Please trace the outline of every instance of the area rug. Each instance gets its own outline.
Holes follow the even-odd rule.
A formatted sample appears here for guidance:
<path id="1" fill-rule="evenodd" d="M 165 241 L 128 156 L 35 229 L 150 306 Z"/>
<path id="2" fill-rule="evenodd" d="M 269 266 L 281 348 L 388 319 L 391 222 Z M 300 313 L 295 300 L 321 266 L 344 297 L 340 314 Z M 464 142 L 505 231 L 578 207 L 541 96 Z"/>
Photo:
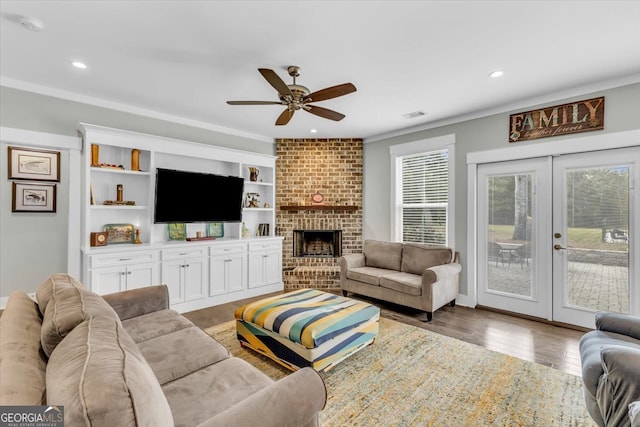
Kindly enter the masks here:
<path id="1" fill-rule="evenodd" d="M 321 426 L 524 426 L 595 426 L 585 408 L 581 378 L 544 366 L 499 353 L 471 344 L 381 317 L 379 335 L 374 344 L 353 355 L 323 375 L 328 393 L 328 402 L 320 416 Z M 205 330 L 227 347 L 234 356 L 244 359 L 276 381 L 291 373 L 274 362 L 250 350 L 241 348 L 235 334 L 235 322 L 231 321 Z"/>

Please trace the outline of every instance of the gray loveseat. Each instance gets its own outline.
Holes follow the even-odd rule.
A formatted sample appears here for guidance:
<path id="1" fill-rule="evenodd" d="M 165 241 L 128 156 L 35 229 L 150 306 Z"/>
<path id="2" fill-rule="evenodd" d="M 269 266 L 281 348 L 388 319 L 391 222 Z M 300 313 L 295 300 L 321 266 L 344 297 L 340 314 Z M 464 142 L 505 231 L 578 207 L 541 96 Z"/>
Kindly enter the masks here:
<path id="1" fill-rule="evenodd" d="M 640 427 L 640 318 L 616 313 L 602 312 L 596 314 L 595 320 L 596 330 L 587 333 L 580 339 L 580 353 L 586 405 L 589 413 L 599 426 L 627 426 Z"/>
<path id="2" fill-rule="evenodd" d="M 313 369 L 304 368 L 275 383 L 245 361 L 231 356 L 225 347 L 169 307 L 167 286 L 156 286 L 123 292 L 102 297 L 83 288 L 81 284 L 65 273 L 50 276 L 36 292 L 37 304 L 22 291 L 12 291 L 0 320 L 0 405 L 63 405 L 65 426 L 317 426 L 319 412 L 326 403 L 326 390 L 322 379 Z"/>
<path id="3" fill-rule="evenodd" d="M 340 285 L 345 296 L 350 292 L 426 311 L 426 321 L 431 321 L 433 312 L 447 303 L 454 307 L 459 288 L 459 274 L 461 270 L 458 252 L 454 253 L 451 248 L 437 247 L 414 243 L 403 243 L 366 240 L 364 244 L 363 253 L 343 255 L 339 260 L 341 272 Z"/>

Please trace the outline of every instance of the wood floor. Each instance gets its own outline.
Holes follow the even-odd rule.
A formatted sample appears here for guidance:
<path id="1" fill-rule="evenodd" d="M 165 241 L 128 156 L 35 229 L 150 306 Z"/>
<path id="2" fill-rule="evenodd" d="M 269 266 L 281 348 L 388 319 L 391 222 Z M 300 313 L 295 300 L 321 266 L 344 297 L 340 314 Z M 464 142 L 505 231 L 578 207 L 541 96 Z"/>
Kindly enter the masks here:
<path id="1" fill-rule="evenodd" d="M 476 309 L 459 306 L 452 307 L 446 306 L 436 311 L 431 322 L 421 322 L 425 314 L 415 310 L 371 299 L 350 294 L 350 296 L 372 303 L 381 308 L 381 316 L 484 347 L 488 349 L 554 368 L 558 370 L 579 376 L 581 372 L 578 346 L 579 340 L 584 332 L 483 309 Z M 264 298 L 264 296 L 233 302 L 183 314 L 202 329 L 234 319 L 235 309 L 249 302 Z"/>

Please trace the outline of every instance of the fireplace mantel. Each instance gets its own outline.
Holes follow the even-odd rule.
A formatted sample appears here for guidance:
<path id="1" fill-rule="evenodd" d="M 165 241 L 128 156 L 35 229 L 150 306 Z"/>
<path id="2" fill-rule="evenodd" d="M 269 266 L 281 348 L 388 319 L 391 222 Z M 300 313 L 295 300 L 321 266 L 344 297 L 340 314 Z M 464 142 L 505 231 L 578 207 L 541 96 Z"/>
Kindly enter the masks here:
<path id="1" fill-rule="evenodd" d="M 284 205 L 280 207 L 280 210 L 287 211 L 296 211 L 305 210 L 314 211 L 312 210 L 321 211 L 354 211 L 358 210 L 358 206 L 333 205 Z"/>

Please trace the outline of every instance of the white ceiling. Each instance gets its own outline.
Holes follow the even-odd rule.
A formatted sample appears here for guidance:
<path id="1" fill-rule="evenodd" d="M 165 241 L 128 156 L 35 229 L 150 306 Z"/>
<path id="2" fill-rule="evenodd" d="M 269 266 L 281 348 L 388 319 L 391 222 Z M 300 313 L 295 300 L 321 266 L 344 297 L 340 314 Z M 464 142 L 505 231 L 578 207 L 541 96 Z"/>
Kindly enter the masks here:
<path id="1" fill-rule="evenodd" d="M 160 1 L 0 1 L 0 79 L 2 85 L 44 93 L 267 140 L 292 137 L 358 137 L 375 139 L 461 118 L 528 106 L 533 102 L 579 94 L 584 88 L 598 90 L 620 84 L 640 81 L 640 1 Z M 297 82 L 314 90 L 351 81 L 358 89 L 355 93 L 316 104 L 345 114 L 347 118 L 337 123 L 299 111 L 286 127 L 274 126 L 282 106 L 228 106 L 226 100 L 277 100 L 276 91 L 259 75 L 257 68 L 272 68 L 287 83 L 292 83 L 285 69 L 289 65 L 300 65 L 303 71 Z M 19 15 L 39 18 L 46 25 L 42 32 L 27 31 L 18 22 Z M 89 66 L 84 72 L 69 66 L 72 60 L 83 60 Z M 403 114 L 422 110 L 426 115 L 408 121 Z M 504 69 L 504 77 L 492 80 L 487 74 L 496 69 Z"/>

